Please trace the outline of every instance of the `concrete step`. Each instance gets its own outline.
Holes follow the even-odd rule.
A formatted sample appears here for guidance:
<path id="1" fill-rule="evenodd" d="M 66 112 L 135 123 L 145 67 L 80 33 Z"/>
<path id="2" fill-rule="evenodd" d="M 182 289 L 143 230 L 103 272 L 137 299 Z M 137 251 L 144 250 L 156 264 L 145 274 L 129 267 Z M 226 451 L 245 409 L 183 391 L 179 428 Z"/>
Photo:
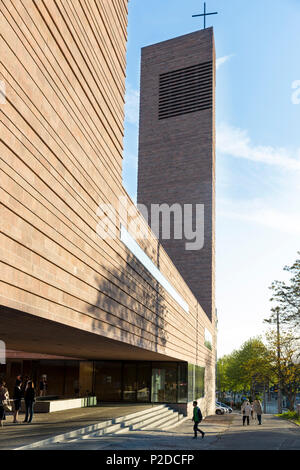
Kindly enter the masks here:
<path id="1" fill-rule="evenodd" d="M 143 420 L 151 418 L 153 416 L 158 415 L 161 413 L 165 412 L 165 407 L 163 406 L 158 406 L 160 407 L 155 407 L 150 410 L 146 410 L 146 412 L 144 413 L 140 413 L 136 416 L 132 416 L 128 415 L 123 417 L 122 421 L 119 420 L 118 422 L 122 422 L 123 423 L 127 426 L 128 425 L 132 425 Z"/>
<path id="2" fill-rule="evenodd" d="M 154 423 L 153 429 L 162 429 L 162 427 L 169 425 L 171 426 L 177 422 L 178 422 L 178 416 L 174 416 L 172 417 L 168 417 L 164 419 L 162 419 Z"/>
<path id="3" fill-rule="evenodd" d="M 129 419 L 128 418 L 129 415 L 119 418 L 118 417 L 118 422 L 114 422 L 114 420 L 107 425 L 102 427 L 96 431 L 90 433 L 84 437 L 85 439 L 97 437 L 101 436 L 105 434 L 110 434 L 122 432 L 127 432 L 134 429 L 139 428 L 140 424 L 145 422 L 147 423 L 158 418 L 156 417 L 162 414 L 165 415 L 166 411 L 163 406 L 158 409 L 154 408 L 151 412 L 147 412 L 145 417 L 139 411 L 139 415 Z M 134 422 L 134 424 L 131 423 Z"/>
<path id="4" fill-rule="evenodd" d="M 73 442 L 84 439 L 95 439 L 102 436 L 111 434 L 128 433 L 135 430 L 157 429 L 158 428 L 175 426 L 184 416 L 165 405 L 158 405 L 142 411 L 137 412 L 127 415 L 98 423 L 66 433 L 59 435 L 16 449 L 16 450 L 38 448 L 44 445 L 65 442 Z"/>
<path id="5" fill-rule="evenodd" d="M 142 424 L 142 423 L 146 423 L 151 422 L 163 413 L 164 415 L 165 413 L 165 411 L 159 410 L 161 411 L 151 414 L 146 414 L 148 415 L 142 418 L 140 417 L 133 420 L 124 421 L 124 426 L 130 428 L 130 430 L 134 430 L 139 429 Z"/>
<path id="6" fill-rule="evenodd" d="M 154 407 L 149 410 L 145 410 L 145 412 L 141 412 L 135 413 L 118 418 L 106 424 L 106 426 L 101 426 L 101 428 L 96 431 L 91 432 L 84 437 L 84 439 L 92 438 L 104 435 L 105 434 L 109 434 L 123 432 L 127 432 L 131 430 L 137 429 L 140 427 L 140 423 L 148 423 L 154 421 L 159 416 L 164 415 L 170 411 L 163 406 Z"/>
<path id="7" fill-rule="evenodd" d="M 90 433 L 83 437 L 85 439 L 93 438 L 102 436 L 108 434 L 112 434 L 116 433 L 121 430 L 123 430 L 123 432 L 130 431 L 129 427 L 124 426 L 124 424 L 122 423 L 118 423 L 116 424 L 112 424 L 103 428 L 98 430 L 95 432 Z"/>
<path id="8" fill-rule="evenodd" d="M 107 434 L 122 432 L 126 432 L 130 430 L 130 426 L 134 423 L 139 422 L 144 419 L 148 419 L 154 415 L 158 415 L 165 410 L 165 405 L 159 405 L 148 409 L 113 419 L 101 426 L 101 423 L 97 429 L 92 431 L 83 436 L 83 439 L 98 437 L 102 435 Z"/>
<path id="9" fill-rule="evenodd" d="M 147 414 L 151 414 L 155 412 L 158 412 L 164 409 L 165 409 L 165 405 L 157 405 L 145 410 L 137 412 L 127 415 L 120 417 L 115 419 L 115 423 L 118 423 L 126 421 L 131 420 L 137 419 L 142 416 L 143 417 L 147 415 Z"/>
<path id="10" fill-rule="evenodd" d="M 159 416 L 157 416 L 155 420 L 151 420 L 153 421 L 145 426 L 143 426 L 139 429 L 144 430 L 155 429 L 160 428 L 164 425 L 170 424 L 170 425 L 178 421 L 178 414 L 175 412 L 171 411 L 171 413 L 166 414 Z"/>
<path id="11" fill-rule="evenodd" d="M 173 418 L 172 416 L 170 420 L 165 422 L 165 423 L 160 424 L 159 428 L 162 429 L 163 427 L 167 427 L 171 426 L 177 422 L 179 422 L 180 419 L 178 415 L 175 415 Z"/>
<path id="12" fill-rule="evenodd" d="M 182 422 L 188 419 L 189 418 L 181 414 L 178 415 L 178 419 L 177 421 L 172 423 L 172 424 L 168 423 L 165 425 L 163 425 L 159 428 L 162 430 L 168 430 L 173 428 Z"/>
<path id="13" fill-rule="evenodd" d="M 130 427 L 131 430 L 135 430 L 144 428 L 144 426 L 149 425 L 154 422 L 164 417 L 169 416 L 173 414 L 173 411 L 169 410 L 170 409 L 165 409 L 158 413 L 153 414 L 148 416 L 143 419 L 140 420 L 134 424 L 133 423 Z"/>

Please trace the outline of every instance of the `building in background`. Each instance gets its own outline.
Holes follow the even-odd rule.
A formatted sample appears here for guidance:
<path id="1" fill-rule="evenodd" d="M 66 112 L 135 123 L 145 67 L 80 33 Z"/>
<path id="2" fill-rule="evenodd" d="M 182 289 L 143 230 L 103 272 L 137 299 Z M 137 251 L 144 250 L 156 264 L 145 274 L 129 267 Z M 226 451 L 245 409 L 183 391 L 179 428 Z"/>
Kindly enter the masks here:
<path id="1" fill-rule="evenodd" d="M 215 314 L 215 127 L 215 54 L 213 28 L 200 31 L 147 47 L 142 49 L 141 78 L 141 91 L 138 184 L 138 203 L 147 206 L 151 227 L 158 226 L 151 210 L 152 204 L 165 205 L 174 209 L 175 214 L 172 218 L 170 239 L 163 239 L 163 228 L 161 223 L 157 234 L 163 246 L 211 321 Z M 191 205 L 190 221 L 194 232 L 201 220 L 201 212 L 197 212 L 196 205 L 204 205 L 204 237 L 202 241 L 199 233 L 194 243 L 187 237 L 183 217 L 177 221 L 176 211 L 180 205 L 182 215 L 186 212 L 185 205 Z M 184 233 L 182 237 L 176 238 L 177 231 Z"/>
<path id="2" fill-rule="evenodd" d="M 214 412 L 215 388 L 215 317 L 205 313 L 193 288 L 177 269 L 167 252 L 154 235 L 124 189 L 122 181 L 122 166 L 127 24 L 127 0 L 115 0 L 107 2 L 90 1 L 87 8 L 80 2 L 31 1 L 3 0 L 0 5 L 1 49 L 4 53 L 1 61 L 0 79 L 5 85 L 6 98 L 1 101 L 1 246 L 0 339 L 6 343 L 8 364 L 0 366 L 0 374 L 5 377 L 11 389 L 17 374 L 29 375 L 37 384 L 42 376 L 47 375 L 48 395 L 69 397 L 95 394 L 100 401 L 148 402 L 171 403 L 186 410 L 193 399 L 200 399 L 204 415 Z M 139 241 L 134 229 L 137 223 L 148 237 Z M 202 134 L 209 144 L 212 130 L 207 122 L 207 133 Z M 104 218 L 106 218 L 106 236 L 99 236 Z M 207 263 L 207 278 L 212 276 L 213 264 Z M 202 64 L 203 56 L 199 49 L 198 63 Z M 203 48 L 209 47 L 205 38 Z M 202 112 L 193 114 L 198 119 Z"/>

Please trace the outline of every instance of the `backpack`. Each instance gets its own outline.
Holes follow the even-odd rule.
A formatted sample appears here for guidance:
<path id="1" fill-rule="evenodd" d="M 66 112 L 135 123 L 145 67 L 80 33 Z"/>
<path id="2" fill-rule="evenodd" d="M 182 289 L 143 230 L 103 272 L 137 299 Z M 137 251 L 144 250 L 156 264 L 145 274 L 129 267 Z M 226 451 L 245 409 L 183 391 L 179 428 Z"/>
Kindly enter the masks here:
<path id="1" fill-rule="evenodd" d="M 201 422 L 203 418 L 202 413 L 200 408 L 198 406 L 198 412 L 199 422 Z"/>

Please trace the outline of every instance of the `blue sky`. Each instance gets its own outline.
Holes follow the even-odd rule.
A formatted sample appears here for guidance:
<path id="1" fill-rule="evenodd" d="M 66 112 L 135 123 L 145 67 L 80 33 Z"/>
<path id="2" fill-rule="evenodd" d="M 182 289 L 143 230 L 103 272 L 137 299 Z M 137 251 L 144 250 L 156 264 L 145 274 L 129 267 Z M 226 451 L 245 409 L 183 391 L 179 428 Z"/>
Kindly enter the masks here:
<path id="1" fill-rule="evenodd" d="M 218 64 L 217 73 L 216 127 L 217 131 L 217 229 L 216 274 L 219 327 L 218 356 L 229 353 L 249 338 L 264 333 L 263 319 L 270 313 L 270 292 L 268 288 L 274 279 L 286 279 L 282 268 L 295 260 L 300 247 L 300 66 L 299 54 L 300 34 L 300 0 L 207 0 L 208 11 L 218 11 L 219 15 L 208 17 L 206 26 L 214 26 Z M 191 17 L 203 11 L 203 0 L 129 0 L 129 11 L 126 95 L 126 107 L 123 174 L 125 187 L 132 198 L 136 199 L 138 139 L 138 114 L 141 47 L 195 31 L 203 26 L 203 19 Z"/>

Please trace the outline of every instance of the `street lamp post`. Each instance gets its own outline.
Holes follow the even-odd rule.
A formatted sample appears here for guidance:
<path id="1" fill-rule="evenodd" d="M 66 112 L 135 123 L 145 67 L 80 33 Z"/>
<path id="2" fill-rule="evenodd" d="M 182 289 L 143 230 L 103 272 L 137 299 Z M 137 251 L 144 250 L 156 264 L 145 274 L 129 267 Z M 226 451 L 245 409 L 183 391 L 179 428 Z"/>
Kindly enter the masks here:
<path id="1" fill-rule="evenodd" d="M 282 402 L 281 383 L 281 366 L 280 362 L 281 358 L 280 341 L 280 331 L 279 312 L 279 308 L 276 308 L 276 312 L 277 330 L 277 350 L 278 370 L 278 414 L 282 414 Z"/>

